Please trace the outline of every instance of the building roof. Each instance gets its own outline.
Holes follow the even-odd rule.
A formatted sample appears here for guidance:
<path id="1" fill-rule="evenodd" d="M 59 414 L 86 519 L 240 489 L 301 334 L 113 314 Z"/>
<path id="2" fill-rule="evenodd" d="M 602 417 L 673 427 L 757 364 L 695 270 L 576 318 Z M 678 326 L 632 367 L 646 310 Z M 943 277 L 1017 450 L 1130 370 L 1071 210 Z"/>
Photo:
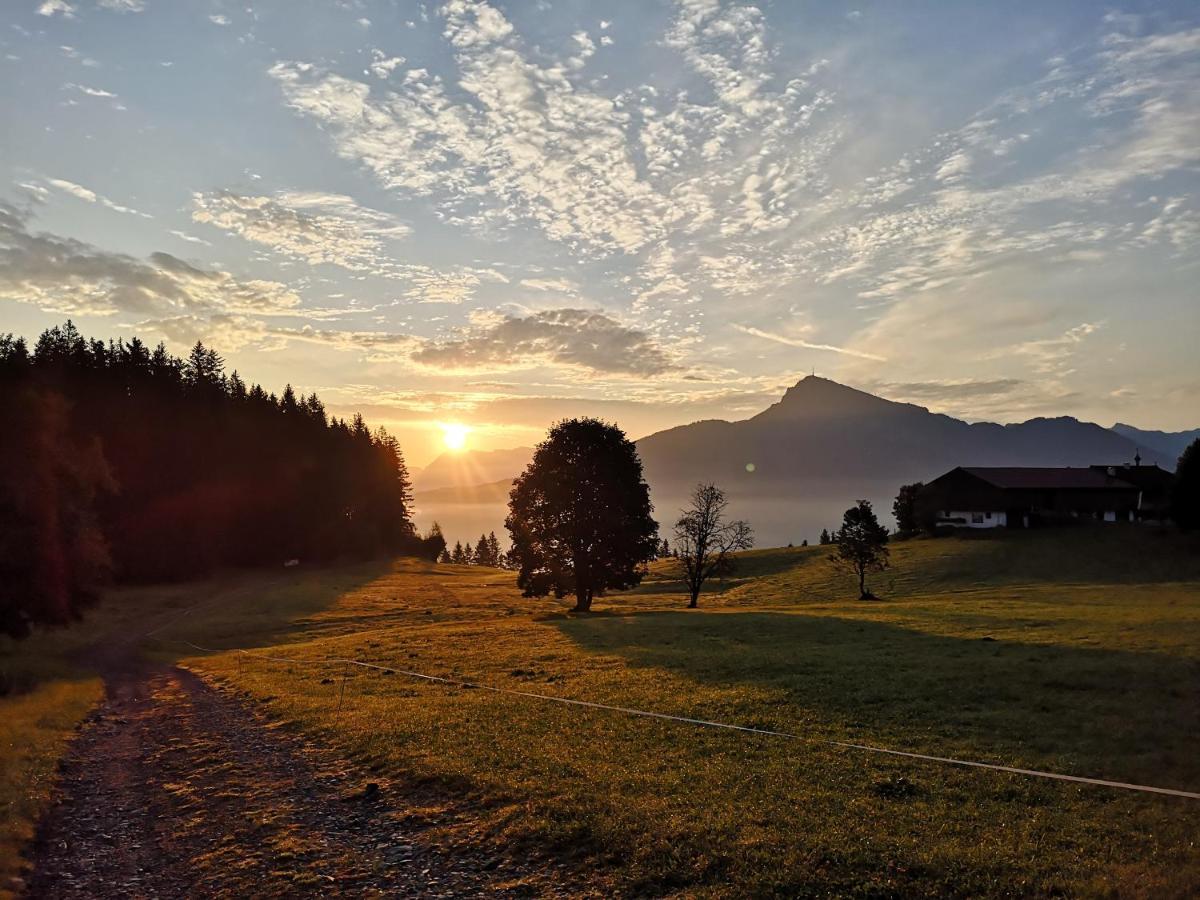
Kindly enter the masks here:
<path id="1" fill-rule="evenodd" d="M 1167 490 L 1173 485 L 1175 478 L 1174 473 L 1160 468 L 1155 464 L 1132 466 L 1128 464 L 1113 466 L 1094 465 L 1090 467 L 1094 470 L 1106 472 L 1111 470 L 1117 478 L 1128 482 L 1143 489 L 1160 489 Z"/>
<path id="2" fill-rule="evenodd" d="M 962 467 L 962 470 L 998 488 L 1005 489 L 1119 489 L 1137 490 L 1135 486 L 1116 477 L 1110 476 L 1105 471 L 1092 468 L 1048 467 Z"/>

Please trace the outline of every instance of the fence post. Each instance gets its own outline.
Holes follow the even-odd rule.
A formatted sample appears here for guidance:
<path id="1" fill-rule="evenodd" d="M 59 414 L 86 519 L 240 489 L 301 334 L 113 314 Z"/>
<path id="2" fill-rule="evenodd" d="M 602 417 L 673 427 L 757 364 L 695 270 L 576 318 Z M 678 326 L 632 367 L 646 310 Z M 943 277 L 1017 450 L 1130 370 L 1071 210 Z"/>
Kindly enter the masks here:
<path id="1" fill-rule="evenodd" d="M 342 708 L 345 689 L 348 673 L 348 665 L 343 667 L 343 673 L 339 690 L 337 707 L 335 713 L 335 718 L 339 717 Z"/>

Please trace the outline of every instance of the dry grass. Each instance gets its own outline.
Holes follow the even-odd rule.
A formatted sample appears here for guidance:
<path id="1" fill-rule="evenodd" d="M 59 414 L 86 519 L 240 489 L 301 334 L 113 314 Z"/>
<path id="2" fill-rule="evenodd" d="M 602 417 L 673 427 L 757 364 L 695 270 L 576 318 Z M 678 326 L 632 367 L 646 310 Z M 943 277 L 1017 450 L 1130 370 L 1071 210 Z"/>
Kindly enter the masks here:
<path id="1" fill-rule="evenodd" d="M 505 572 L 403 562 L 383 574 L 359 572 L 339 594 L 331 572 L 286 630 L 258 643 L 227 612 L 223 623 L 197 615 L 177 627 L 204 633 L 210 646 L 261 646 L 316 666 L 241 662 L 232 654 L 195 658 L 191 664 L 262 700 L 274 714 L 321 736 L 384 777 L 429 780 L 480 802 L 479 838 L 511 846 L 549 846 L 609 872 L 614 887 L 625 893 L 923 895 L 1056 893 L 1184 897 L 1200 891 L 1200 804 L 872 756 L 818 743 L 833 739 L 1183 788 L 1200 788 L 1196 695 L 1200 687 L 1200 570 L 1193 545 L 1142 531 L 1111 530 L 904 543 L 894 547 L 895 571 L 879 581 L 887 602 L 866 605 L 829 572 L 819 548 L 748 553 L 738 579 L 703 598 L 701 611 L 684 612 L 669 573 L 660 570 L 638 592 L 606 599 L 597 615 L 573 617 L 558 603 L 520 599 Z M 701 729 L 323 665 L 337 655 L 523 690 L 797 732 L 814 740 L 794 741 Z M 276 587 L 276 617 L 290 594 Z"/>
<path id="2" fill-rule="evenodd" d="M 76 726 L 103 692 L 98 678 L 63 678 L 50 680 L 23 694 L 0 699 L 0 896 L 6 896 L 13 879 L 22 869 L 21 849 L 33 835 L 33 825 L 52 791 L 57 763 Z"/>
<path id="3" fill-rule="evenodd" d="M 508 572 L 411 562 L 231 576 L 197 584 L 122 591 L 75 629 L 0 647 L 0 669 L 13 692 L 0 700 L 0 801 L 4 806 L 0 867 L 12 872 L 65 740 L 101 690 L 88 667 L 92 642 L 136 639 L 161 660 L 180 659 L 260 701 L 272 714 L 333 744 L 378 777 L 427 781 L 479 804 L 474 840 L 555 849 L 620 893 L 711 895 L 1073 894 L 1183 897 L 1200 892 L 1200 804 L 862 754 L 819 743 L 833 739 L 1190 789 L 1199 789 L 1200 557 L 1195 543 L 1139 530 L 1112 529 L 896 544 L 893 569 L 875 583 L 885 603 L 858 603 L 851 585 L 831 573 L 821 548 L 756 551 L 743 556 L 737 577 L 702 597 L 701 610 L 689 612 L 665 563 L 636 591 L 604 599 L 593 616 L 571 616 L 565 603 L 521 599 Z M 422 682 L 324 663 L 337 655 L 540 693 L 786 730 L 812 739 L 797 741 L 718 731 Z M 305 666 L 246 660 L 236 653 L 198 654 L 180 641 L 304 660 Z"/>

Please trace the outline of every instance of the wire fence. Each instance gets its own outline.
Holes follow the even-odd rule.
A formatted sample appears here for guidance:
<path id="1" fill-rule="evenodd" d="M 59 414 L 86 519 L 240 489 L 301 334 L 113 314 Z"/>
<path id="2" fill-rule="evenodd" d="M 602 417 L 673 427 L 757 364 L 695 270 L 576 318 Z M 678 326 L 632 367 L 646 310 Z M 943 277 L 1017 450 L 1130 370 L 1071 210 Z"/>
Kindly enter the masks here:
<path id="1" fill-rule="evenodd" d="M 696 726 L 805 742 L 844 749 L 959 767 L 985 770 L 1029 777 L 1200 801 L 1200 792 L 1132 783 L 913 752 L 730 723 L 544 694 L 417 672 L 350 658 L 332 657 L 308 660 L 275 656 L 233 648 L 211 648 L 183 640 L 170 641 L 150 634 L 145 635 L 163 643 L 175 643 L 203 653 L 236 653 L 239 658 L 289 664 L 298 668 L 343 667 L 351 666 L 443 685 L 541 701 Z M 345 688 L 345 674 L 338 692 L 337 715 L 341 712 Z"/>

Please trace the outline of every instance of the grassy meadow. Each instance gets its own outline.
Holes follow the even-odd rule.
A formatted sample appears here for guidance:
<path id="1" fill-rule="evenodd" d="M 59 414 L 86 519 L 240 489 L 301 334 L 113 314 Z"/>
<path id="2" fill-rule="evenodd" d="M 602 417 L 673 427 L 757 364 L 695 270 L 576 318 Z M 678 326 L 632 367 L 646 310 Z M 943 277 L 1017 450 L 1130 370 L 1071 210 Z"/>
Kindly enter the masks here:
<path id="1" fill-rule="evenodd" d="M 951 767 L 833 747 L 820 741 L 833 740 L 1200 791 L 1200 545 L 1173 535 L 1117 527 L 895 543 L 892 568 L 871 584 L 883 602 L 861 603 L 850 580 L 833 573 L 818 546 L 744 553 L 736 576 L 705 594 L 692 612 L 665 562 L 635 591 L 603 598 L 589 617 L 567 613 L 568 602 L 521 599 L 508 572 L 410 562 L 224 578 L 204 584 L 123 592 L 77 631 L 48 637 L 46 659 L 71 648 L 50 646 L 129 614 L 159 630 L 147 646 L 160 659 L 177 659 L 261 703 L 272 715 L 333 745 L 376 777 L 436 784 L 480 809 L 469 830 L 445 838 L 488 842 L 510 854 L 549 849 L 596 878 L 599 890 L 628 894 L 925 896 L 986 895 L 1195 896 L 1200 890 L 1200 802 Z M 335 656 L 503 687 L 792 732 L 799 740 L 715 730 L 437 684 L 328 663 Z M 304 662 L 293 664 L 190 651 L 179 640 L 220 648 L 246 648 Z M 0 701 L 4 705 L 35 697 L 37 688 Z"/>

